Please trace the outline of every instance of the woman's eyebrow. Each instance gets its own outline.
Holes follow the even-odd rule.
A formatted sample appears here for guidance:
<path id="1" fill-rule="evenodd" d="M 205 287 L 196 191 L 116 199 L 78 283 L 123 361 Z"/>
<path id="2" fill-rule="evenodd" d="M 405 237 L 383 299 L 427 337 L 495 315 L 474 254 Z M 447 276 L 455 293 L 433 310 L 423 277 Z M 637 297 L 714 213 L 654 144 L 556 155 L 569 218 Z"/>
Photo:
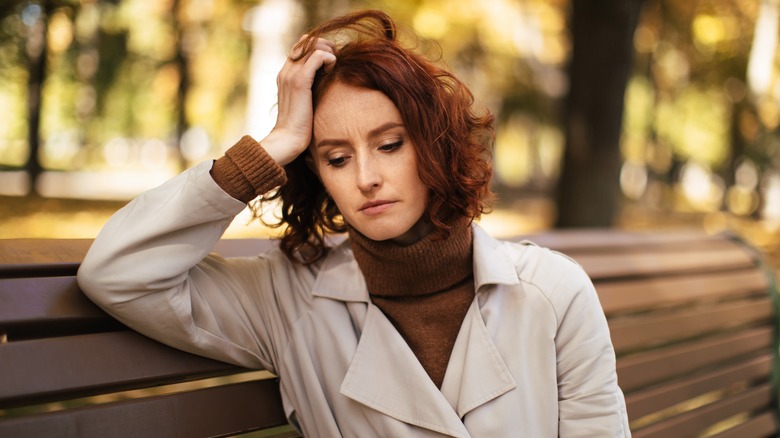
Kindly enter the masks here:
<path id="1" fill-rule="evenodd" d="M 369 131 L 369 137 L 374 137 L 388 130 L 398 127 L 404 127 L 403 123 L 399 122 L 387 122 Z"/>
<path id="2" fill-rule="evenodd" d="M 387 122 L 382 124 L 375 128 L 371 129 L 368 133 L 368 138 L 374 137 L 388 130 L 399 127 L 404 127 L 403 123 L 399 122 Z M 350 143 L 344 139 L 324 139 L 316 143 L 315 148 L 319 148 L 325 146 L 337 146 L 344 145 Z"/>

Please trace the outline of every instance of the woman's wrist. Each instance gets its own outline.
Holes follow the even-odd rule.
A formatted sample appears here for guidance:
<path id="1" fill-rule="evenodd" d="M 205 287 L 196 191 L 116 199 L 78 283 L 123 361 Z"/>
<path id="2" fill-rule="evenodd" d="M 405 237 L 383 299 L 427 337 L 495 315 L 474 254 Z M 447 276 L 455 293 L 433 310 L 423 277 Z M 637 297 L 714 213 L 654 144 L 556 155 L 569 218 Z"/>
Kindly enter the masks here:
<path id="1" fill-rule="evenodd" d="M 294 141 L 294 138 L 276 129 L 269 133 L 266 137 L 261 140 L 260 143 L 265 151 L 278 165 L 283 167 L 293 161 L 301 152 L 292 145 Z"/>

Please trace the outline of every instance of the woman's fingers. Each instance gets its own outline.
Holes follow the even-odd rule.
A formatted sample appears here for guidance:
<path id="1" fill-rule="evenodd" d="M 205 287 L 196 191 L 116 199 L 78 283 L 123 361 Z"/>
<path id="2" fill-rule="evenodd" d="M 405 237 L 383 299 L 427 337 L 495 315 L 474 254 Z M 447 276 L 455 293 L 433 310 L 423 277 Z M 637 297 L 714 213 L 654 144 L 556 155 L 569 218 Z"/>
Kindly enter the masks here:
<path id="1" fill-rule="evenodd" d="M 305 34 L 296 44 L 293 49 L 290 56 L 277 77 L 277 84 L 280 88 L 284 85 L 288 83 L 296 87 L 310 87 L 317 70 L 324 65 L 331 65 L 335 62 L 334 43 L 328 40 L 322 38 L 318 38 L 314 45 L 308 52 L 301 56 L 301 52 L 305 49 L 305 42 L 307 37 Z"/>
<path id="2" fill-rule="evenodd" d="M 325 65 L 331 65 L 336 62 L 335 51 L 335 44 L 331 41 L 319 37 L 314 43 L 313 47 L 301 56 L 301 51 L 306 48 L 307 35 L 303 35 L 299 40 L 294 47 L 290 57 L 283 68 L 278 77 L 278 84 L 281 88 L 286 82 L 291 84 L 295 87 L 301 87 L 310 88 L 317 70 Z"/>
<path id="3" fill-rule="evenodd" d="M 261 142 L 266 149 L 279 164 L 287 164 L 307 148 L 310 141 L 313 119 L 312 96 L 312 89 L 313 81 L 317 71 L 321 68 L 333 65 L 336 61 L 333 42 L 323 39 L 317 39 L 305 53 L 307 36 L 304 35 L 293 48 L 290 56 L 285 63 L 277 77 L 278 93 L 278 111 L 276 125 L 270 134 Z"/>
<path id="4" fill-rule="evenodd" d="M 301 58 L 306 47 L 306 43 L 308 38 L 308 34 L 303 34 L 299 39 L 293 46 L 293 48 L 290 54 L 288 59 L 293 61 L 297 61 Z"/>
<path id="5" fill-rule="evenodd" d="M 333 53 L 335 46 L 333 42 L 323 38 L 318 38 L 313 43 L 308 40 L 308 35 L 304 34 L 294 46 L 289 58 L 291 61 L 306 61 L 316 50 L 320 50 Z M 307 53 L 303 53 L 305 49 Z"/>
<path id="6" fill-rule="evenodd" d="M 311 80 L 309 86 L 313 82 L 314 76 L 319 68 L 324 66 L 333 65 L 336 61 L 336 55 L 331 51 L 327 51 L 316 49 L 309 57 L 306 61 L 304 71 L 311 75 L 309 78 Z"/>

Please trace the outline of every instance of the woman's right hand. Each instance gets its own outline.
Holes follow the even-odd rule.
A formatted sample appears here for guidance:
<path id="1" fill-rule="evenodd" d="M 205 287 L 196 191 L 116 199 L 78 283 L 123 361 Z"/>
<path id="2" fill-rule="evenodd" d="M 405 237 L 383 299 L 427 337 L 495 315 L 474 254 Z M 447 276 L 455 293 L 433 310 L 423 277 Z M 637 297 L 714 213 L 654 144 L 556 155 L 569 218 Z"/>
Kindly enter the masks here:
<path id="1" fill-rule="evenodd" d="M 281 167 L 292 161 L 308 147 L 311 140 L 313 118 L 312 87 L 316 72 L 323 66 L 332 66 L 336 61 L 333 42 L 320 38 L 315 42 L 315 47 L 304 56 L 300 57 L 307 35 L 303 35 L 294 47 L 291 55 L 287 60 L 277 76 L 278 96 L 278 112 L 276 124 L 272 130 L 260 143 L 266 151 Z"/>

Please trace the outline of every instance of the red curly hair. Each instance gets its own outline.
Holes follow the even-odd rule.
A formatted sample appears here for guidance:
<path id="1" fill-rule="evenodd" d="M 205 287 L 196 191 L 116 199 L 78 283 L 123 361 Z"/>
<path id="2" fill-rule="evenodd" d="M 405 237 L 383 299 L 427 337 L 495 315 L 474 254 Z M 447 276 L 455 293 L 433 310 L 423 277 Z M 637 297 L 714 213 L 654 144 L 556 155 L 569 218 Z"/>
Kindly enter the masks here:
<path id="1" fill-rule="evenodd" d="M 494 116 L 488 112 L 477 114 L 472 110 L 474 99 L 467 87 L 453 75 L 422 56 L 402 46 L 397 39 L 398 33 L 394 21 L 383 12 L 368 10 L 332 19 L 311 30 L 302 44 L 301 58 L 312 49 L 319 36 L 336 42 L 336 61 L 332 68 L 318 71 L 313 84 L 314 109 L 327 89 L 335 82 L 379 91 L 385 94 L 398 108 L 417 155 L 418 171 L 421 181 L 429 188 L 428 205 L 423 217 L 434 226 L 434 233 L 443 238 L 449 235 L 453 226 L 464 218 L 472 220 L 481 216 L 493 196 L 489 186 L 492 173 L 490 153 L 494 135 Z M 271 226 L 287 225 L 279 246 L 290 259 L 310 264 L 325 256 L 327 249 L 324 239 L 325 234 L 344 232 L 347 226 L 319 179 L 305 161 L 306 151 L 285 167 L 289 181 L 277 190 L 263 197 L 260 201 L 282 199 L 282 221 Z"/>

